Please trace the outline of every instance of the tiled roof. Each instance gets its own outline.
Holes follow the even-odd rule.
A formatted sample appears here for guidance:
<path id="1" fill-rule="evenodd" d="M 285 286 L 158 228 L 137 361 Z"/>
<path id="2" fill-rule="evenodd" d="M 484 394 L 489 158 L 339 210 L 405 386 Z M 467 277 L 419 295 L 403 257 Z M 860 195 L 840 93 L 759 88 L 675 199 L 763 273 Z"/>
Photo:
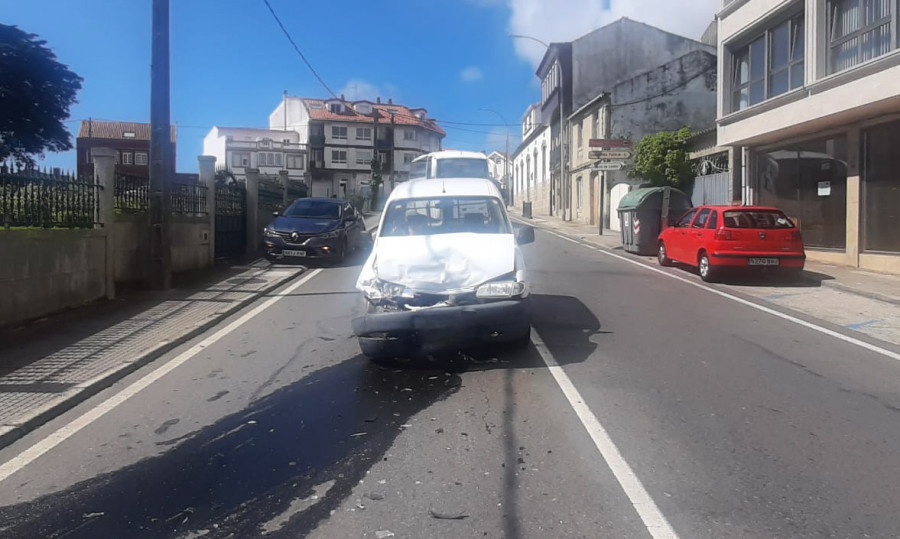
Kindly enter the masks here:
<path id="1" fill-rule="evenodd" d="M 304 98 L 303 102 L 310 114 L 310 118 L 314 120 L 355 122 L 374 123 L 376 116 L 379 124 L 386 124 L 391 123 L 391 115 L 390 111 L 394 111 L 394 125 L 408 125 L 417 126 L 429 129 L 442 135 L 446 135 L 445 131 L 432 119 L 421 120 L 411 110 L 425 110 L 423 109 L 410 109 L 404 105 L 394 104 L 373 104 L 373 114 L 361 114 L 352 109 L 352 102 L 345 102 L 344 112 L 336 113 L 329 111 L 326 104 L 326 100 L 318 99 Z M 310 105 L 317 105 L 321 108 L 314 108 Z"/>
<path id="2" fill-rule="evenodd" d="M 118 140 L 142 140 L 149 141 L 151 137 L 151 124 L 147 123 L 87 120 L 82 120 L 80 128 L 78 138 L 88 138 Z M 171 125 L 171 141 L 175 142 L 177 138 L 177 129 L 175 125 Z M 134 136 L 127 137 L 123 134 L 128 133 L 134 133 Z"/>

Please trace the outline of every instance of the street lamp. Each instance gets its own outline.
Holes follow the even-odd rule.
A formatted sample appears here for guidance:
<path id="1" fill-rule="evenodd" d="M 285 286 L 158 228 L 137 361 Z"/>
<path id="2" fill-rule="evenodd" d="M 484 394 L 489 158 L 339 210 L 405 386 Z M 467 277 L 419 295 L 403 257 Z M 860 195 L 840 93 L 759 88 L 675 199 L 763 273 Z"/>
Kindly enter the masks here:
<path id="1" fill-rule="evenodd" d="M 559 100 L 559 109 L 560 165 L 560 171 L 559 180 L 562 182 L 564 178 L 566 160 L 564 151 L 565 133 L 563 120 L 564 114 L 563 110 L 564 96 L 564 75 L 561 68 L 562 66 L 560 61 Z M 531 36 L 516 34 L 510 34 L 509 37 L 513 38 L 526 39 L 534 41 L 546 47 L 549 51 L 550 45 L 543 41 Z M 555 204 L 555 186 L 551 175 L 550 198 L 550 213 L 553 215 Z M 564 199 L 563 208 L 567 205 Z M 565 220 L 565 213 L 563 216 Z"/>
<path id="2" fill-rule="evenodd" d="M 504 162 L 504 183 L 506 184 L 509 201 L 508 199 L 507 203 L 512 202 L 512 191 L 510 187 L 512 183 L 509 178 L 509 126 L 502 114 L 495 110 L 488 108 L 480 108 L 480 110 L 495 113 L 501 120 L 506 128 L 506 134 Z"/>

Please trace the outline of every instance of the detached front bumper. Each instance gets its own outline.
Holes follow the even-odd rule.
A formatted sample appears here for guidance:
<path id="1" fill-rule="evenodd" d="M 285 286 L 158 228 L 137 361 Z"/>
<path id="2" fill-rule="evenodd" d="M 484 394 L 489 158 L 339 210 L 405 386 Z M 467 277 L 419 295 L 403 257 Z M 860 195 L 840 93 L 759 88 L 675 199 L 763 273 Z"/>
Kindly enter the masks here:
<path id="1" fill-rule="evenodd" d="M 411 311 L 387 312 L 372 313 L 352 320 L 353 331 L 358 337 L 362 352 L 369 357 L 419 356 L 452 348 L 459 348 L 494 343 L 510 342 L 522 338 L 530 332 L 531 319 L 527 299 L 521 300 L 505 300 L 481 304 L 451 307 L 434 307 Z"/>

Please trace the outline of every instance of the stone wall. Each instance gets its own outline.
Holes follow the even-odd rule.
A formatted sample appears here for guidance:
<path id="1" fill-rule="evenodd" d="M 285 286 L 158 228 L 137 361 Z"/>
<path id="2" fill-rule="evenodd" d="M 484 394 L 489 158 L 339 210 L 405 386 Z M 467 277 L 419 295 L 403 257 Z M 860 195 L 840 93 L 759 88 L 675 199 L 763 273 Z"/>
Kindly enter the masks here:
<path id="1" fill-rule="evenodd" d="M 16 230 L 0 231 L 0 325 L 5 325 L 39 317 L 65 309 L 80 306 L 106 296 L 106 231 L 101 229 L 81 230 Z"/>

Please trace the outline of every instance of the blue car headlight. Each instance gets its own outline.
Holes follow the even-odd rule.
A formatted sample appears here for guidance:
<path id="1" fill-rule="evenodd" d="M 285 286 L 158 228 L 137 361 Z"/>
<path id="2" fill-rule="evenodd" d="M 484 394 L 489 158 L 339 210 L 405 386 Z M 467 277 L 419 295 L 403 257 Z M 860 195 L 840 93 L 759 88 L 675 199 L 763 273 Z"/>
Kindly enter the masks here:
<path id="1" fill-rule="evenodd" d="M 339 237 L 340 235 L 340 230 L 334 230 L 320 235 L 319 237 L 322 239 L 334 239 Z"/>

